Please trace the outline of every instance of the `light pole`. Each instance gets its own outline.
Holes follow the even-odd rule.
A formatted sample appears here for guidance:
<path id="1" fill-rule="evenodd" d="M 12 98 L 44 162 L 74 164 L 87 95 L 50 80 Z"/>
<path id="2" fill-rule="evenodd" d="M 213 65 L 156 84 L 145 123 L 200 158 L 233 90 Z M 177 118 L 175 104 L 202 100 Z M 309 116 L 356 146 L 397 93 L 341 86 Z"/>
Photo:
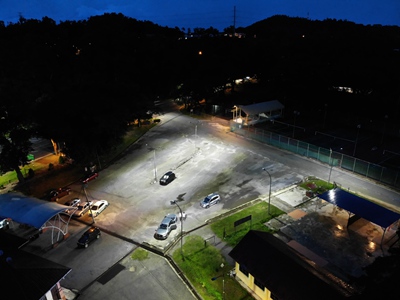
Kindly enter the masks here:
<path id="1" fill-rule="evenodd" d="M 172 200 L 171 202 L 170 200 L 171 205 L 173 205 L 175 204 L 178 208 L 180 212 L 181 231 L 181 253 L 182 259 L 184 262 L 185 258 L 184 260 L 183 249 L 183 224 L 184 216 L 181 209 L 176 200 Z"/>
<path id="2" fill-rule="evenodd" d="M 154 156 L 153 160 L 154 164 L 154 171 L 155 181 L 154 181 L 156 184 L 157 180 L 157 174 L 156 159 L 156 150 L 154 147 Z"/>
<path id="3" fill-rule="evenodd" d="M 85 195 L 86 201 L 89 205 L 89 210 L 92 217 L 92 224 L 96 223 L 95 222 L 94 216 L 91 210 L 91 207 L 89 203 L 90 203 L 88 199 L 86 188 L 87 187 L 87 183 L 84 183 L 83 186 L 82 185 Z"/>
<path id="4" fill-rule="evenodd" d="M 195 128 L 194 143 L 194 155 L 196 152 L 196 148 L 197 150 L 196 146 L 197 136 L 197 132 L 198 124 L 202 125 L 201 124 L 198 120 L 197 122 L 190 122 L 191 124 L 195 124 Z"/>
<path id="5" fill-rule="evenodd" d="M 268 214 L 271 215 L 270 212 L 270 206 L 271 194 L 271 190 L 272 180 L 271 175 L 266 169 L 266 168 L 261 169 L 266 172 L 267 172 L 267 175 L 268 173 L 270 179 L 269 192 L 268 208 Z"/>
<path id="6" fill-rule="evenodd" d="M 294 111 L 294 119 L 293 132 L 292 137 L 293 139 L 295 134 L 296 120 L 296 116 L 300 115 L 300 112 L 298 111 Z"/>
<path id="7" fill-rule="evenodd" d="M 332 150 L 330 147 L 330 153 L 329 160 L 330 170 L 329 174 L 328 183 L 330 183 L 331 174 L 332 170 L 332 166 L 333 166 L 331 158 L 332 154 Z"/>
<path id="8" fill-rule="evenodd" d="M 154 151 L 153 154 L 153 158 L 154 174 L 154 183 L 158 182 L 157 181 L 157 173 L 156 158 L 156 148 L 154 148 L 152 149 Z M 150 147 L 149 149 L 150 151 L 151 149 Z M 147 143 L 146 146 L 148 146 Z"/>
<path id="9" fill-rule="evenodd" d="M 211 278 L 212 281 L 214 281 L 219 278 L 222 277 L 223 279 L 222 278 L 223 282 L 223 300 L 225 299 L 225 289 L 224 274 L 225 274 L 223 269 L 223 274 L 215 277 Z M 224 266 L 223 262 L 222 264 L 221 262 L 221 268 L 225 267 Z"/>
<path id="10" fill-rule="evenodd" d="M 359 131 L 361 127 L 361 126 L 359 123 L 357 126 L 357 133 L 355 143 L 353 154 L 353 158 L 355 156 L 357 143 L 358 139 Z"/>
<path id="11" fill-rule="evenodd" d="M 195 126 L 195 130 L 194 145 L 194 151 L 196 154 L 196 147 L 197 133 L 197 123 Z"/>

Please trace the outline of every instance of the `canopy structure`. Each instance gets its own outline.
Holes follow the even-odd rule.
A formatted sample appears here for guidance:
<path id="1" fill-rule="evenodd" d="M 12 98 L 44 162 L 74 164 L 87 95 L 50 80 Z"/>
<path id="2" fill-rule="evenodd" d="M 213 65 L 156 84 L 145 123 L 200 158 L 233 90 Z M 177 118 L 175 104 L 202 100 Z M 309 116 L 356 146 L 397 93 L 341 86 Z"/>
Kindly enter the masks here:
<path id="1" fill-rule="evenodd" d="M 8 193 L 4 194 L 0 194 L 0 218 L 9 218 L 19 223 L 31 226 L 39 230 L 43 230 L 47 228 L 57 229 L 65 235 L 68 231 L 68 224 L 70 217 L 70 215 L 67 221 L 59 214 L 66 211 L 66 206 L 53 202 L 44 201 L 33 197 L 29 197 L 16 193 Z M 52 234 L 52 239 L 54 238 Z"/>
<path id="2" fill-rule="evenodd" d="M 239 105 L 235 106 L 233 110 L 232 109 L 234 122 L 239 123 L 246 126 L 251 125 L 269 120 L 272 120 L 276 118 L 281 117 L 283 113 L 284 105 L 277 100 L 270 101 L 264 102 L 248 105 Z M 242 116 L 242 112 L 243 112 L 245 116 Z"/>
<path id="3" fill-rule="evenodd" d="M 386 229 L 400 219 L 400 214 L 386 208 L 368 200 L 360 197 L 354 194 L 348 192 L 339 188 L 335 188 L 326 192 L 322 194 L 318 195 L 318 197 L 335 205 L 346 210 L 354 215 L 353 217 L 349 218 L 348 226 L 352 224 L 356 220 L 362 218 L 382 227 L 384 231 L 382 238 L 383 239 Z"/>

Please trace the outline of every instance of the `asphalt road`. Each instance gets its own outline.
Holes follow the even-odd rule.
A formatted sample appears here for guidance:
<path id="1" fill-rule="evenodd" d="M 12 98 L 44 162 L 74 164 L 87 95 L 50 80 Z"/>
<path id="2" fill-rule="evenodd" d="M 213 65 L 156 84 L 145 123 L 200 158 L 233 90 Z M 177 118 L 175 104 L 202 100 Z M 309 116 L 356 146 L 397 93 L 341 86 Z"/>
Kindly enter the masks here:
<path id="1" fill-rule="evenodd" d="M 145 266 L 138 262 L 129 261 L 129 254 L 140 244 L 144 243 L 162 251 L 172 242 L 179 232 L 180 223 L 165 242 L 157 240 L 152 236 L 164 216 L 169 213 L 179 213 L 178 207 L 169 202 L 176 199 L 179 205 L 187 215 L 184 225 L 184 231 L 188 231 L 203 224 L 209 219 L 256 198 L 267 199 L 270 186 L 273 192 L 298 183 L 308 176 L 314 176 L 324 179 L 328 179 L 330 168 L 317 162 L 237 136 L 229 128 L 216 120 L 200 121 L 180 113 L 171 106 L 163 109 L 168 112 L 160 116 L 161 123 L 146 134 L 128 150 L 125 156 L 99 173 L 99 177 L 88 184 L 85 192 L 80 184 L 71 184 L 73 193 L 59 202 L 64 202 L 74 197 L 79 197 L 84 200 L 107 199 L 111 205 L 95 219 L 95 224 L 103 230 L 102 238 L 94 242 L 86 249 L 76 249 L 76 241 L 93 220 L 87 215 L 78 220 L 71 220 L 69 227 L 70 236 L 55 248 L 43 253 L 43 247 L 50 235 L 46 233 L 27 247 L 30 251 L 71 268 L 71 272 L 62 282 L 63 286 L 81 291 L 83 299 L 92 299 L 95 290 L 102 290 L 102 294 L 96 295 L 95 299 L 132 299 L 131 292 L 135 291 L 140 299 L 161 299 L 194 298 L 163 258 L 157 258 Z M 384 187 L 375 188 L 374 183 L 334 168 L 330 178 L 344 188 L 357 191 L 398 210 L 400 206 L 398 194 Z M 98 278 L 113 266 L 125 260 L 125 265 L 133 264 L 131 268 L 126 268 L 123 272 L 130 275 L 131 281 L 123 282 L 114 296 L 105 294 L 107 289 L 100 289 Z M 209 209 L 200 208 L 199 201 L 211 192 L 219 192 L 223 200 Z M 166 186 L 159 185 L 158 180 L 166 171 L 173 171 L 177 177 L 173 182 Z M 272 183 L 262 168 L 266 168 L 271 175 Z M 90 296 L 84 293 L 90 290 Z M 183 292 L 188 298 L 182 297 Z"/>

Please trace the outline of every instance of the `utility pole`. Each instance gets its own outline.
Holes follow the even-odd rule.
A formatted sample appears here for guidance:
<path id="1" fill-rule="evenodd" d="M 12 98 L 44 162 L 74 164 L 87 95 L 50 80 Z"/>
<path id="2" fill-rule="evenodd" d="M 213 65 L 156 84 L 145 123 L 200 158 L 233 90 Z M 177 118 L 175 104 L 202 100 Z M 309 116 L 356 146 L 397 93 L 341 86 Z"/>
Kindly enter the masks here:
<path id="1" fill-rule="evenodd" d="M 96 223 L 95 222 L 95 220 L 93 214 L 91 210 L 91 205 L 89 204 L 90 202 L 88 198 L 86 189 L 87 183 L 85 183 L 82 185 L 82 189 L 83 188 L 86 200 L 86 201 L 89 205 L 89 210 L 92 217 L 92 224 Z"/>
<path id="2" fill-rule="evenodd" d="M 233 23 L 233 37 L 235 37 L 236 19 L 236 6 L 234 6 L 234 10 Z"/>

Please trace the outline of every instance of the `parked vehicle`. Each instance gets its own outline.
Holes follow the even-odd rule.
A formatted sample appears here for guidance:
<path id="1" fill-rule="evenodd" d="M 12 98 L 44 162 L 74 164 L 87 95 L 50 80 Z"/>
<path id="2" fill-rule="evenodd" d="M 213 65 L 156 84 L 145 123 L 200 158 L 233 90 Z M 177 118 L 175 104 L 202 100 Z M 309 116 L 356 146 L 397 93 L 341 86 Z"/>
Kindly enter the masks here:
<path id="1" fill-rule="evenodd" d="M 79 198 L 75 198 L 65 203 L 64 205 L 74 207 L 78 205 L 79 203 L 80 205 L 81 199 Z"/>
<path id="2" fill-rule="evenodd" d="M 101 234 L 100 228 L 93 226 L 87 230 L 80 238 L 77 243 L 78 247 L 82 247 L 87 248 L 89 244 L 90 243 L 95 240 L 100 238 Z"/>
<path id="3" fill-rule="evenodd" d="M 166 173 L 160 178 L 160 185 L 167 185 L 171 182 L 176 178 L 175 174 L 171 171 L 170 171 Z"/>
<path id="4" fill-rule="evenodd" d="M 99 176 L 97 172 L 92 172 L 94 173 L 90 173 L 84 176 L 83 176 L 81 180 L 83 184 L 85 184 L 95 179 Z"/>
<path id="5" fill-rule="evenodd" d="M 177 216 L 174 214 L 169 214 L 167 215 L 166 215 L 157 229 L 154 236 L 157 239 L 165 240 L 169 235 L 171 231 L 177 228 L 176 221 L 177 223 Z"/>
<path id="6" fill-rule="evenodd" d="M 50 201 L 54 201 L 58 202 L 59 199 L 67 195 L 71 194 L 71 189 L 68 187 L 64 187 L 66 188 L 61 188 L 50 190 L 48 193 L 48 197 L 47 197 Z"/>
<path id="7" fill-rule="evenodd" d="M 81 203 L 77 206 L 77 210 L 74 212 L 73 216 L 76 217 L 80 217 L 84 215 L 90 208 L 90 207 L 92 204 L 91 200 L 90 202 L 87 202 Z"/>
<path id="8" fill-rule="evenodd" d="M 208 208 L 213 205 L 218 204 L 221 199 L 220 195 L 217 193 L 212 193 L 207 196 L 200 202 L 200 206 L 204 208 Z"/>
<path id="9" fill-rule="evenodd" d="M 99 215 L 109 204 L 110 203 L 106 200 L 94 200 L 92 204 L 90 210 L 90 215 L 92 215 L 95 217 Z"/>
<path id="10" fill-rule="evenodd" d="M 0 221 L 0 229 L 7 230 L 5 229 L 9 229 L 9 220 L 10 219 L 6 218 Z"/>
<path id="11" fill-rule="evenodd" d="M 68 206 L 68 207 L 64 212 L 68 214 L 70 214 L 76 210 L 77 206 L 81 203 L 81 199 L 79 198 L 75 198 L 65 203 L 64 205 Z"/>

